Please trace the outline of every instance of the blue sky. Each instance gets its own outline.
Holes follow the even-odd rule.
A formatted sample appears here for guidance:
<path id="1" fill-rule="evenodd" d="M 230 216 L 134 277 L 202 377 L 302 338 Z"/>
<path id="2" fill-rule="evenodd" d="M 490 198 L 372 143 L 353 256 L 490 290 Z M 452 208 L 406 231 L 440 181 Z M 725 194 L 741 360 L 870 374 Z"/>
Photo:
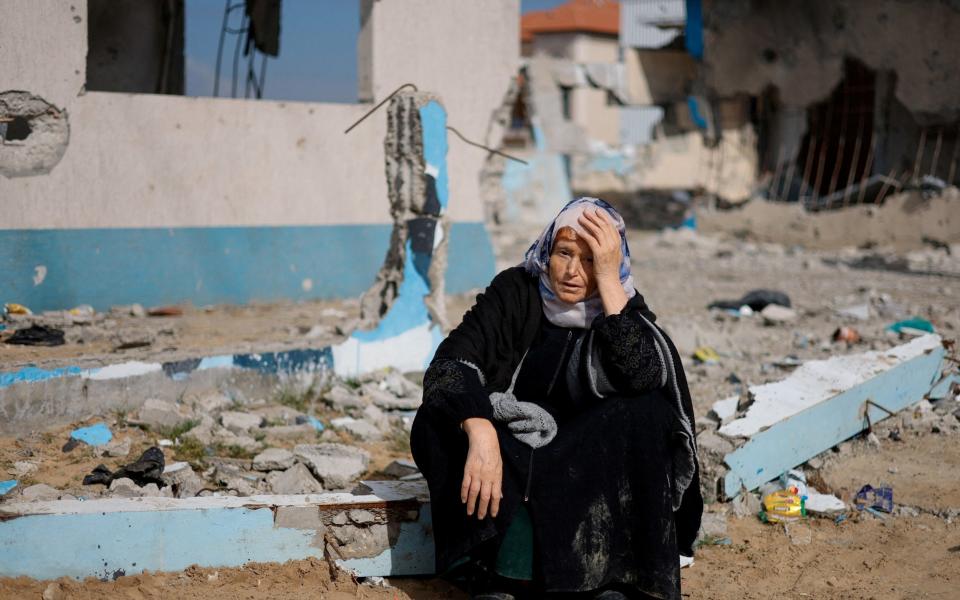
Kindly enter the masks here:
<path id="1" fill-rule="evenodd" d="M 356 42 L 359 31 L 359 0 L 282 0 L 280 57 L 268 59 L 264 97 L 279 100 L 303 100 L 333 102 L 356 102 Z M 186 94 L 193 96 L 210 96 L 213 91 L 217 49 L 225 4 L 223 0 L 186 0 Z M 223 54 L 220 90 L 220 96 L 230 96 L 234 45 L 228 35 Z M 521 11 L 542 10 L 562 4 L 565 0 L 521 0 Z M 241 77 L 238 95 L 244 95 Z M 241 56 L 241 74 L 246 63 Z"/>

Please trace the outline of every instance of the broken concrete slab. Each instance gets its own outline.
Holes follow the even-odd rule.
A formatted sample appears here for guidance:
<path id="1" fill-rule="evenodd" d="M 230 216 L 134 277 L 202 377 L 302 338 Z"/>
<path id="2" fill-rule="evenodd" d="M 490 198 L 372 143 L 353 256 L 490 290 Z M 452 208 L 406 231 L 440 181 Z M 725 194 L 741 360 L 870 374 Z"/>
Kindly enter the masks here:
<path id="1" fill-rule="evenodd" d="M 344 410 L 354 408 L 363 408 L 368 401 L 343 385 L 336 385 L 323 395 L 323 399 L 333 408 Z"/>
<path id="2" fill-rule="evenodd" d="M 364 396 L 370 399 L 373 404 L 378 407 L 385 410 L 412 410 L 418 408 L 421 403 L 421 397 L 400 398 L 385 389 L 381 389 L 380 385 L 374 382 L 364 384 L 361 388 Z"/>
<path id="3" fill-rule="evenodd" d="M 323 531 L 337 514 L 354 509 L 371 512 L 376 517 L 368 527 L 344 523 L 356 530 L 344 531 L 331 551 L 343 557 L 336 562 L 364 577 L 432 574 L 434 561 L 429 504 L 425 484 L 401 484 L 397 482 L 371 482 L 363 494 L 337 493 L 292 496 L 212 497 L 181 499 L 151 497 L 0 504 L 0 577 L 30 577 L 49 580 L 61 577 L 104 577 L 121 568 L 128 575 L 149 571 L 178 571 L 191 565 L 235 567 L 251 562 L 279 562 L 310 557 L 324 558 Z M 98 532 L 93 544 L 90 531 Z M 383 528 L 369 533 L 371 527 Z"/>
<path id="4" fill-rule="evenodd" d="M 760 314 L 766 324 L 773 325 L 792 322 L 796 320 L 797 316 L 796 311 L 790 308 L 784 307 L 777 304 L 769 304 L 761 310 Z"/>
<path id="5" fill-rule="evenodd" d="M 295 459 L 294 454 L 288 450 L 280 448 L 268 448 L 254 457 L 252 464 L 253 469 L 260 471 L 264 471 L 285 470 L 293 466 Z"/>
<path id="6" fill-rule="evenodd" d="M 188 463 L 184 462 L 176 462 L 166 466 L 161 478 L 166 485 L 164 489 L 169 488 L 174 495 L 178 498 L 191 498 L 196 496 L 199 492 L 207 487 L 207 483 L 202 478 L 196 474 Z"/>
<path id="7" fill-rule="evenodd" d="M 379 428 L 366 420 L 356 419 L 352 417 L 339 417 L 341 418 L 332 419 L 330 423 L 333 428 L 347 432 L 358 440 L 363 441 L 380 441 L 383 437 L 383 433 Z"/>
<path id="8" fill-rule="evenodd" d="M 176 403 L 155 398 L 148 398 L 143 404 L 137 413 L 135 422 L 157 429 L 166 428 L 174 428 L 191 419 L 192 415 L 188 409 Z"/>
<path id="9" fill-rule="evenodd" d="M 144 495 L 140 487 L 132 480 L 128 478 L 117 478 L 110 483 L 109 490 L 112 495 L 123 497 L 140 497 Z"/>
<path id="10" fill-rule="evenodd" d="M 20 497 L 23 501 L 34 502 L 49 501 L 58 500 L 65 495 L 62 491 L 45 484 L 36 484 L 21 489 Z"/>
<path id="11" fill-rule="evenodd" d="M 419 468 L 417 466 L 412 460 L 400 459 L 391 462 L 383 471 L 386 475 L 399 478 L 419 472 Z"/>
<path id="12" fill-rule="evenodd" d="M 298 462 L 288 469 L 283 471 L 273 471 L 265 478 L 273 493 L 282 495 L 303 494 L 313 494 L 323 492 L 323 487 L 306 466 Z"/>
<path id="13" fill-rule="evenodd" d="M 263 417 L 257 414 L 234 411 L 223 411 L 220 416 L 221 424 L 226 428 L 237 435 L 247 433 L 252 429 L 259 428 L 263 422 Z"/>
<path id="14" fill-rule="evenodd" d="M 870 352 L 805 363 L 784 380 L 750 388 L 755 400 L 744 416 L 721 427 L 719 433 L 734 438 L 750 439 L 723 459 L 730 469 L 724 479 L 724 492 L 729 497 L 736 496 L 743 489 L 751 490 L 860 432 L 871 423 L 876 423 L 923 398 L 940 375 L 941 364 L 945 353 L 938 335 L 928 335 L 884 352 Z"/>
<path id="15" fill-rule="evenodd" d="M 370 453 L 360 448 L 334 443 L 323 443 L 314 445 L 301 444 L 296 446 L 293 452 L 322 482 L 326 489 L 333 489 L 344 488 L 348 486 L 365 472 L 370 460 Z"/>

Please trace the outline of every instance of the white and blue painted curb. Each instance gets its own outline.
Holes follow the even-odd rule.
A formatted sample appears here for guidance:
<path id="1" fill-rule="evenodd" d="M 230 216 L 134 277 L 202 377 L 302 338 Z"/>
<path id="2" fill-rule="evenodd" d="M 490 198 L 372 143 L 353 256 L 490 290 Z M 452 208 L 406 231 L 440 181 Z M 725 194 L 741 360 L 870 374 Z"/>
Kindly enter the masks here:
<path id="1" fill-rule="evenodd" d="M 424 482 L 379 481 L 365 482 L 366 494 L 330 493 L 311 495 L 267 495 L 244 497 L 152 498 L 120 498 L 0 504 L 0 576 L 45 579 L 64 577 L 109 579 L 149 571 L 178 571 L 195 564 L 204 567 L 238 567 L 250 562 L 282 562 L 313 557 L 323 558 L 330 549 L 323 533 L 336 528 L 335 516 L 360 508 L 375 515 L 371 537 L 378 541 L 360 548 L 343 547 L 332 550 L 352 558 L 330 556 L 341 566 L 366 577 L 432 574 L 435 566 L 429 498 Z"/>

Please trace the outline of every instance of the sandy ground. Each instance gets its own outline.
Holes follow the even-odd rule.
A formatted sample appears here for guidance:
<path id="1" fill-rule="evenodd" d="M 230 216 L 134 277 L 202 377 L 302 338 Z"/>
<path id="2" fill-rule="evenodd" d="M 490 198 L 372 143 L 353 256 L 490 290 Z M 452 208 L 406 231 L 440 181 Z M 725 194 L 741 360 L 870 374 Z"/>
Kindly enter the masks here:
<path id="1" fill-rule="evenodd" d="M 956 338 L 960 327 L 960 280 L 953 277 L 853 269 L 843 263 L 857 259 L 858 251 L 820 252 L 678 233 L 630 235 L 636 284 L 682 352 L 698 415 L 705 415 L 713 402 L 735 392 L 737 382 L 756 384 L 780 379 L 790 373 L 782 358 L 821 359 L 834 355 L 889 347 L 904 341 L 883 331 L 890 322 L 912 315 L 928 318 L 945 338 Z M 818 484 L 848 502 L 863 483 L 893 485 L 897 504 L 907 507 L 883 519 L 851 511 L 844 522 L 814 518 L 785 530 L 782 526 L 766 525 L 754 517 L 727 517 L 728 544 L 700 547 L 694 566 L 683 571 L 683 597 L 708 599 L 767 598 L 780 595 L 816 598 L 958 598 L 960 586 L 960 421 L 936 433 L 927 425 L 892 436 L 893 419 L 878 428 L 874 445 L 858 439 L 838 446 L 817 474 Z M 391 578 L 392 588 L 358 587 L 344 576 L 331 581 L 325 562 L 300 561 L 281 565 L 253 565 L 243 569 L 191 569 L 184 573 L 125 576 L 113 582 L 63 582 L 56 598 L 460 598 L 449 586 L 435 579 Z M 224 348 L 268 340 L 276 345 L 303 344 L 303 333 L 319 322 L 332 328 L 336 320 L 323 311 L 332 307 L 354 316 L 356 304 L 313 303 L 196 309 L 183 317 L 167 318 L 176 323 L 178 347 L 204 351 L 203 336 L 217 332 L 212 344 Z M 43 467 L 32 479 L 69 487 L 101 459 L 75 451 L 65 461 L 60 451 L 67 429 L 0 439 L 0 469 L 27 448 L 41 453 Z M 710 300 L 739 297 L 750 289 L 767 287 L 788 293 L 799 316 L 793 322 L 768 327 L 759 317 L 737 318 L 705 309 Z M 35 361 L 84 355 L 85 349 L 10 350 L 0 346 L 0 361 Z M 0 598 L 39 598 L 50 582 L 0 579 Z M 532 232 L 501 240 L 500 265 L 516 264 Z M 852 345 L 831 342 L 831 333 L 842 324 L 858 329 L 863 341 Z M 697 346 L 711 346 L 721 357 L 716 365 L 697 364 L 690 356 Z M 372 446 L 375 471 L 404 450 Z M 865 321 L 839 315 L 836 309 L 866 303 L 871 314 Z M 472 301 L 470 295 L 450 298 L 449 311 L 455 322 Z M 137 449 L 153 442 L 146 433 L 130 429 Z M 709 504 L 709 512 L 730 514 L 730 504 Z"/>

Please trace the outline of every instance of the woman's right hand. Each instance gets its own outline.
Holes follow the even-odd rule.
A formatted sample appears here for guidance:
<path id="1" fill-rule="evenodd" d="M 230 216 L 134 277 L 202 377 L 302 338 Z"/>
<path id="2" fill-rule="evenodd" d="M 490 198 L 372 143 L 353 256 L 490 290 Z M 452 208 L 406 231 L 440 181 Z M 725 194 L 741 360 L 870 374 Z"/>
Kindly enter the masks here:
<path id="1" fill-rule="evenodd" d="M 493 425 L 487 418 L 471 418 L 463 421 L 462 426 L 468 437 L 469 447 L 465 463 L 463 480 L 461 488 L 461 501 L 466 504 L 467 515 L 473 515 L 475 510 L 478 519 L 484 519 L 488 513 L 493 517 L 497 516 L 502 495 L 502 461 L 497 433 Z"/>

